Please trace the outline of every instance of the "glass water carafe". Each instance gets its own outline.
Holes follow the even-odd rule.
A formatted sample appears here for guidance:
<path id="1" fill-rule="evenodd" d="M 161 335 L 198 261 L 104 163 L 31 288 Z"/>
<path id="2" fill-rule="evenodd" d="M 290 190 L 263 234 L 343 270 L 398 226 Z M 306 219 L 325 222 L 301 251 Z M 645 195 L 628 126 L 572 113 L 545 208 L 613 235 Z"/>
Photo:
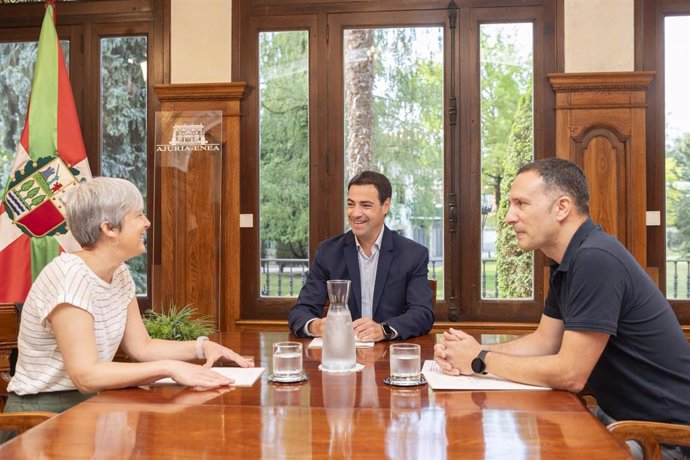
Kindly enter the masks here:
<path id="1" fill-rule="evenodd" d="M 322 367 L 326 370 L 350 370 L 356 366 L 356 348 L 351 316 L 348 306 L 348 299 L 350 287 L 350 280 L 328 280 L 327 285 L 330 304 L 323 334 Z"/>

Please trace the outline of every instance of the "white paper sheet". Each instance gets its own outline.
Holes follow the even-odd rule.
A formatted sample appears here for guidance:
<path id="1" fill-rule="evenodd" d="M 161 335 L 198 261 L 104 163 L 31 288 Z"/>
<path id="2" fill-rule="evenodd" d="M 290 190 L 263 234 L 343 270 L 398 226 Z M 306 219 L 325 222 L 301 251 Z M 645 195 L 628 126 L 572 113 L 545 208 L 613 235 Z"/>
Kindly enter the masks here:
<path id="1" fill-rule="evenodd" d="M 550 390 L 550 388 L 517 383 L 494 376 L 490 374 L 483 375 L 463 376 L 451 376 L 443 374 L 437 363 L 432 360 L 426 360 L 423 365 L 422 372 L 430 388 L 434 390 Z"/>
<path id="2" fill-rule="evenodd" d="M 213 367 L 212 370 L 235 381 L 234 386 L 241 387 L 251 387 L 257 379 L 261 376 L 265 369 L 261 367 L 246 368 L 236 367 Z M 176 382 L 170 378 L 163 378 L 153 383 L 153 385 L 176 384 Z"/>
<path id="3" fill-rule="evenodd" d="M 323 347 L 323 342 L 322 338 L 318 337 L 312 340 L 308 345 L 308 349 L 318 349 Z M 356 340 L 355 343 L 356 348 L 373 348 L 376 342 L 362 342 Z"/>

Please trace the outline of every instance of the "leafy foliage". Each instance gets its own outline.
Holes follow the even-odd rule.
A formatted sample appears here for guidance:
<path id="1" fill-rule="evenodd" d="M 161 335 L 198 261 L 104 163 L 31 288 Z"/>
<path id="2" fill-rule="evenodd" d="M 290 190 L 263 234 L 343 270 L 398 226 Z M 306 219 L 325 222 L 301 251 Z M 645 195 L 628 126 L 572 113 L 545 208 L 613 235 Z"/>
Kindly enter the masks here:
<path id="1" fill-rule="evenodd" d="M 363 52 L 374 52 L 377 58 L 367 60 L 371 65 L 352 67 L 370 75 L 372 64 L 375 86 L 372 103 L 351 105 L 347 114 L 346 136 L 362 127 L 353 127 L 352 120 L 374 120 L 373 133 L 369 123 L 364 131 L 372 139 L 356 144 L 364 155 L 357 171 L 350 171 L 350 175 L 367 168 L 381 171 L 389 177 L 394 187 L 395 204 L 390 221 L 402 222 L 421 217 L 417 223 L 426 224 L 428 220 L 442 218 L 443 208 L 436 205 L 442 202 L 443 178 L 443 65 L 429 52 L 427 57 L 414 48 L 416 29 L 386 29 L 373 32 L 373 50 L 368 47 Z M 309 170 L 308 115 L 307 34 L 303 32 L 278 32 L 260 34 L 260 104 L 261 115 L 260 147 L 261 163 L 260 174 L 261 234 L 263 242 L 273 242 L 278 257 L 306 258 L 309 222 L 308 207 L 308 174 Z M 350 112 L 367 108 L 374 112 L 362 118 Z M 442 34 L 437 34 L 440 48 Z M 373 148 L 362 148 L 372 143 Z"/>
<path id="2" fill-rule="evenodd" d="M 667 226 L 669 250 L 683 257 L 690 257 L 690 133 L 686 133 L 672 140 L 667 147 L 666 176 L 667 183 L 666 194 Z"/>
<path id="3" fill-rule="evenodd" d="M 210 317 L 205 316 L 194 318 L 196 310 L 189 305 L 187 305 L 180 309 L 172 304 L 167 312 L 159 313 L 153 310 L 148 310 L 143 318 L 143 322 L 150 337 L 157 339 L 174 340 L 184 341 L 187 340 L 193 340 L 200 336 L 204 336 L 214 333 L 213 322 Z"/>
<path id="4" fill-rule="evenodd" d="M 509 138 L 508 153 L 504 161 L 503 172 L 504 179 L 501 185 L 501 198 L 497 214 L 497 270 L 499 298 L 532 298 L 533 294 L 533 251 L 524 252 L 519 247 L 512 226 L 504 222 L 510 204 L 508 194 L 519 168 L 533 159 L 533 142 L 532 138 L 533 126 L 531 85 L 528 90 L 524 93 L 520 100 Z"/>
<path id="5" fill-rule="evenodd" d="M 491 194 L 494 198 L 496 207 L 500 204 L 503 189 L 504 167 L 509 149 L 509 139 L 521 96 L 531 85 L 531 53 L 527 55 L 516 47 L 516 33 L 506 28 L 504 24 L 485 24 L 480 27 L 480 37 L 481 133 L 482 189 L 482 193 Z"/>
<path id="6" fill-rule="evenodd" d="M 147 61 L 147 37 L 134 36 L 132 37 L 116 37 L 101 39 L 101 88 L 102 97 L 101 104 L 102 124 L 103 128 L 101 150 L 101 174 L 107 176 L 124 178 L 133 182 L 142 193 L 145 204 L 147 195 L 147 134 L 146 130 L 147 112 L 147 86 L 140 63 Z M 145 294 L 147 290 L 147 280 L 146 255 L 141 255 L 127 262 L 137 287 L 137 294 Z"/>
<path id="7" fill-rule="evenodd" d="M 375 46 L 380 55 L 375 64 L 373 155 L 370 161 L 370 168 L 386 174 L 393 187 L 394 202 L 390 212 L 389 223 L 405 233 L 404 223 L 409 220 L 416 227 L 428 226 L 430 222 L 443 218 L 443 197 L 443 67 L 441 55 L 437 54 L 442 48 L 442 34 L 435 29 L 413 28 L 377 29 L 374 35 Z M 420 40 L 429 40 L 426 53 L 419 50 Z"/>
<path id="8" fill-rule="evenodd" d="M 309 172 L 308 127 L 308 34 L 303 31 L 260 33 L 260 119 L 261 123 L 260 138 L 260 224 L 262 241 L 276 243 L 281 249 L 281 257 L 308 258 L 308 176 Z"/>

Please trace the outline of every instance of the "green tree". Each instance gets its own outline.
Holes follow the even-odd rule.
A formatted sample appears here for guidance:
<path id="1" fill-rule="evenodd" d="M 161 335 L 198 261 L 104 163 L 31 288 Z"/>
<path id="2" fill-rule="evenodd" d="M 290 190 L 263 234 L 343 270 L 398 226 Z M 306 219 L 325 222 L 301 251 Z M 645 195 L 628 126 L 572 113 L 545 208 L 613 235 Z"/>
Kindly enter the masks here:
<path id="1" fill-rule="evenodd" d="M 261 237 L 264 244 L 271 242 L 278 248 L 277 257 L 308 258 L 308 175 L 309 171 L 308 128 L 308 34 L 302 31 L 264 33 L 260 34 L 260 171 Z"/>
<path id="2" fill-rule="evenodd" d="M 497 213 L 497 259 L 496 272 L 498 283 L 499 298 L 533 298 L 533 255 L 532 251 L 524 252 L 519 248 L 515 234 L 511 226 L 504 222 L 509 206 L 508 194 L 519 168 L 533 160 L 533 134 L 532 90 L 530 85 L 525 93 L 521 97 L 508 141 L 508 153 L 504 160 L 502 173 L 504 177 L 501 186 L 501 199 Z"/>
<path id="3" fill-rule="evenodd" d="M 669 234 L 669 249 L 683 257 L 690 257 L 690 131 L 674 138 L 668 143 L 666 151 L 667 156 L 666 167 L 666 199 L 667 227 Z"/>
<path id="4" fill-rule="evenodd" d="M 134 183 L 141 192 L 146 205 L 148 176 L 147 161 L 147 87 L 140 63 L 147 61 L 147 41 L 145 37 L 114 37 L 101 40 L 101 108 L 103 128 L 101 150 L 101 173 L 105 176 L 124 178 Z M 145 294 L 147 290 L 147 280 L 146 253 L 127 261 L 139 294 Z"/>
<path id="5" fill-rule="evenodd" d="M 386 50 L 388 57 L 375 60 L 375 75 L 379 82 L 374 101 L 374 156 L 371 167 L 386 174 L 393 186 L 394 202 L 391 211 L 391 220 L 404 221 L 408 215 L 415 227 L 428 227 L 432 221 L 442 219 L 444 209 L 437 204 L 443 204 L 443 63 L 431 50 L 427 54 L 419 51 L 419 41 L 424 40 L 439 40 L 434 44 L 429 43 L 427 49 L 442 48 L 442 35 L 431 30 L 418 30 L 413 28 L 375 30 L 375 46 L 377 50 Z"/>
<path id="6" fill-rule="evenodd" d="M 501 200 L 502 182 L 504 178 L 504 167 L 511 130 L 521 94 L 531 85 L 532 59 L 531 53 L 526 53 L 516 45 L 516 34 L 501 23 L 493 25 L 483 25 L 480 29 L 480 70 L 481 126 L 482 193 L 493 195 L 496 208 Z"/>

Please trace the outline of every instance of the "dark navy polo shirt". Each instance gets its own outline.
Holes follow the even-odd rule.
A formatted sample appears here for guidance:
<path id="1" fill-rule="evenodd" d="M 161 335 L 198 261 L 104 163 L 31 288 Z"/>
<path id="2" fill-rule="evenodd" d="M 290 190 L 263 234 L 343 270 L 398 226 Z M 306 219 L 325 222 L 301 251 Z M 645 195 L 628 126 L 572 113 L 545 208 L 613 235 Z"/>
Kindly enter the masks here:
<path id="1" fill-rule="evenodd" d="M 668 301 L 627 249 L 614 237 L 604 232 L 588 218 L 575 233 L 567 248 L 561 263 L 552 265 L 549 291 L 544 310 L 546 316 L 564 321 L 565 330 L 602 332 L 611 336 L 589 378 L 588 383 L 602 409 L 616 420 L 631 419 L 662 422 L 690 424 L 690 346 Z"/>

